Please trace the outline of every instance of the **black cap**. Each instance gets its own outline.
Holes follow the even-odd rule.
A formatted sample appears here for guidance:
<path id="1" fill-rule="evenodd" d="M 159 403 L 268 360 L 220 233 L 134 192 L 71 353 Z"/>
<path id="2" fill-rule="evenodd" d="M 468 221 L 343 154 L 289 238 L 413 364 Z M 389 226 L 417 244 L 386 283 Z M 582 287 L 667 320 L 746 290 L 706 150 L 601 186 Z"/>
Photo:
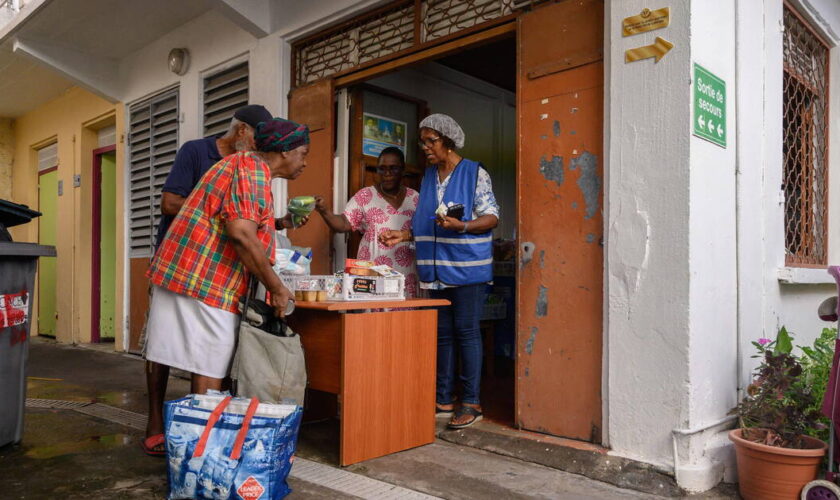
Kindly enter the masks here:
<path id="1" fill-rule="evenodd" d="M 238 120 L 249 125 L 255 129 L 260 122 L 269 122 L 273 117 L 269 111 L 262 105 L 253 104 L 244 106 L 236 110 L 233 117 Z"/>

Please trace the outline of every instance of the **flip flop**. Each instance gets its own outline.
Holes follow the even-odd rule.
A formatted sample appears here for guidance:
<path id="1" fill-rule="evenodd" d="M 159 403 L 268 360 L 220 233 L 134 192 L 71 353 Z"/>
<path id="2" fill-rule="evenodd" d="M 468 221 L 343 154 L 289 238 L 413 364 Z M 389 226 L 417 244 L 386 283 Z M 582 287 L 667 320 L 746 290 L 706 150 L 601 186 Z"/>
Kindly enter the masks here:
<path id="1" fill-rule="evenodd" d="M 440 405 L 436 404 L 435 407 L 435 418 L 449 417 L 453 416 L 454 412 L 454 407 L 451 409 L 443 409 Z"/>
<path id="2" fill-rule="evenodd" d="M 145 453 L 150 456 L 156 456 L 161 457 L 166 456 L 165 445 L 163 450 L 155 449 L 165 444 L 165 438 L 164 434 L 157 434 L 143 439 L 140 441 L 140 445 L 144 452 Z"/>
<path id="3" fill-rule="evenodd" d="M 482 420 L 483 416 L 482 412 L 475 408 L 468 406 L 462 406 L 456 411 L 452 420 L 448 425 L 449 428 L 454 429 L 460 429 L 468 427 L 477 422 Z M 454 424 L 451 422 L 465 415 L 470 415 L 472 419 L 462 424 Z"/>

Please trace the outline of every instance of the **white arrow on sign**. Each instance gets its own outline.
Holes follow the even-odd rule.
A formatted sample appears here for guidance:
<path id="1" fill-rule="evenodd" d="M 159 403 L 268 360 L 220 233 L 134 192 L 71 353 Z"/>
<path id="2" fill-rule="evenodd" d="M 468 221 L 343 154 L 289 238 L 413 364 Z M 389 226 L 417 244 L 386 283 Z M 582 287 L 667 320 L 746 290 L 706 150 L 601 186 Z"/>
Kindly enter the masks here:
<path id="1" fill-rule="evenodd" d="M 722 137 L 723 133 L 723 129 L 720 124 L 718 124 L 717 129 L 717 134 Z"/>
<path id="2" fill-rule="evenodd" d="M 705 128 L 705 121 L 702 115 L 700 115 L 697 119 L 697 121 L 701 129 Z"/>
<path id="3" fill-rule="evenodd" d="M 708 123 L 708 131 L 712 134 L 715 130 L 714 122 L 711 120 L 709 120 Z"/>

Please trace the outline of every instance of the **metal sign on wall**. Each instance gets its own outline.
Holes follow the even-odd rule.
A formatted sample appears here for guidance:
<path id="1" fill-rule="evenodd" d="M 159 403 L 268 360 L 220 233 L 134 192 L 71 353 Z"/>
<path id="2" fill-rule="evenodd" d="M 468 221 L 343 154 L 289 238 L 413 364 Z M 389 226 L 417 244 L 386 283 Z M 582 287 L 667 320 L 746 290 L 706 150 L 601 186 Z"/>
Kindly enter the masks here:
<path id="1" fill-rule="evenodd" d="M 670 23 L 670 7 L 665 7 L 651 11 L 647 7 L 638 15 L 625 18 L 622 23 L 622 35 L 625 37 L 660 29 L 668 27 Z M 650 58 L 654 58 L 657 64 L 675 45 L 662 37 L 656 37 L 653 44 L 629 49 L 625 51 L 625 63 L 630 63 Z"/>
<path id="2" fill-rule="evenodd" d="M 646 8 L 638 15 L 628 17 L 623 20 L 622 25 L 622 33 L 624 37 L 655 30 L 667 27 L 670 22 L 670 11 L 669 7 L 652 10 Z"/>
<path id="3" fill-rule="evenodd" d="M 725 148 L 727 144 L 726 121 L 726 84 L 724 80 L 718 77 L 699 65 L 694 63 L 693 120 L 693 134 L 699 137 Z"/>

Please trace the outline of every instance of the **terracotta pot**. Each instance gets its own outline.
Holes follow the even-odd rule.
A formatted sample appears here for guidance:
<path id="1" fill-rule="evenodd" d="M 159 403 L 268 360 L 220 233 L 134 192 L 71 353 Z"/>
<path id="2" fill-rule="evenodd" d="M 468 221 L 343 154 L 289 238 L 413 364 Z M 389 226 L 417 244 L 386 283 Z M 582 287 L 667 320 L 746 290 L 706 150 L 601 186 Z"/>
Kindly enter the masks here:
<path id="1" fill-rule="evenodd" d="M 816 478 L 821 461 L 827 450 L 827 444 L 817 439 L 805 436 L 807 449 L 798 449 L 774 447 L 749 441 L 741 437 L 741 429 L 736 429 L 729 432 L 729 438 L 735 446 L 737 460 L 740 494 L 746 500 L 798 500 L 802 489 L 808 482 Z"/>

